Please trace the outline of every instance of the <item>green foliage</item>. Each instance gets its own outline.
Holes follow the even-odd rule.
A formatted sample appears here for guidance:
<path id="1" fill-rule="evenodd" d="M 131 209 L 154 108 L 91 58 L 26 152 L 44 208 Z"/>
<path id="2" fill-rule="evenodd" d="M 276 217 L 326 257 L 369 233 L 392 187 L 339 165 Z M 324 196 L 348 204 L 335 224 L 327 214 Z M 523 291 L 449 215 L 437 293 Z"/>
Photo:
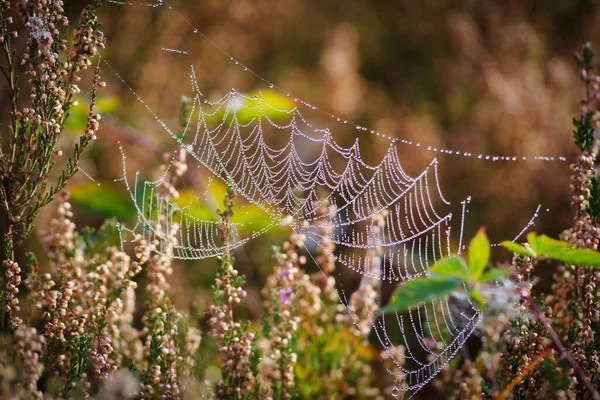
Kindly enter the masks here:
<path id="1" fill-rule="evenodd" d="M 528 257 L 532 257 L 533 253 L 527 248 L 517 243 L 509 241 L 504 241 L 500 244 L 504 247 L 511 252 L 517 254 Z"/>
<path id="2" fill-rule="evenodd" d="M 481 283 L 488 283 L 496 281 L 499 279 L 504 278 L 508 276 L 509 272 L 508 270 L 499 268 L 494 268 L 496 269 L 491 269 L 482 274 L 478 281 Z"/>
<path id="3" fill-rule="evenodd" d="M 160 358 L 162 351 L 162 344 L 158 337 L 163 333 L 155 331 L 152 335 L 149 349 L 148 362 L 151 366 L 153 364 Z"/>
<path id="4" fill-rule="evenodd" d="M 289 118 L 290 114 L 289 112 L 294 109 L 295 105 L 291 99 L 275 90 L 252 91 L 244 95 L 239 95 L 237 102 L 238 107 L 235 110 L 231 109 L 225 110 L 221 108 L 214 114 L 208 117 L 210 120 L 219 122 L 223 120 L 225 112 L 231 113 L 225 118 L 229 122 L 235 117 L 239 123 L 246 124 L 255 119 L 267 117 L 273 121 L 283 120 Z"/>
<path id="5" fill-rule="evenodd" d="M 560 363 L 557 367 L 557 363 L 549 357 L 545 357 L 541 364 L 540 371 L 541 374 L 549 384 L 551 388 L 552 393 L 564 392 L 568 391 L 571 382 L 565 370 L 568 369 L 568 366 L 565 367 L 564 363 Z"/>
<path id="6" fill-rule="evenodd" d="M 587 112 L 583 114 L 578 118 L 573 117 L 572 121 L 575 128 L 573 132 L 574 139 L 575 143 L 582 151 L 587 150 L 592 146 L 594 138 L 594 130 L 591 118 L 591 114 Z"/>
<path id="7" fill-rule="evenodd" d="M 214 180 L 209 185 L 207 189 L 206 194 L 208 201 L 201 201 L 198 197 L 198 193 L 192 189 L 183 189 L 179 191 L 179 197 L 172 201 L 181 208 L 186 207 L 192 216 L 204 220 L 217 220 L 218 216 L 209 204 L 218 204 L 226 195 L 227 188 L 225 184 L 218 180 Z M 263 229 L 273 223 L 273 217 L 267 213 L 255 204 L 244 204 L 243 207 L 239 207 L 237 212 L 231 218 L 231 222 L 237 224 L 236 228 L 239 232 L 248 233 Z"/>
<path id="8" fill-rule="evenodd" d="M 130 360 L 127 366 L 127 368 L 133 375 L 138 381 L 141 380 L 141 373 L 139 369 L 133 360 Z"/>
<path id="9" fill-rule="evenodd" d="M 590 191 L 590 197 L 587 204 L 586 209 L 587 212 L 593 220 L 600 220 L 600 179 L 596 176 L 592 176 L 589 189 Z"/>
<path id="10" fill-rule="evenodd" d="M 460 289 L 465 281 L 459 277 L 450 275 L 431 275 L 426 277 L 414 279 L 401 284 L 395 292 L 387 306 L 382 309 L 383 313 L 403 311 L 423 303 L 441 298 Z"/>
<path id="11" fill-rule="evenodd" d="M 74 100 L 78 101 L 78 106 L 71 106 L 69 110 L 69 116 L 65 121 L 64 128 L 65 134 L 78 134 L 85 130 L 88 120 L 89 106 L 89 102 L 91 99 L 84 96 L 74 96 Z M 117 97 L 98 97 L 95 102 L 95 110 L 103 115 L 112 115 L 117 111 L 120 105 Z"/>
<path id="12" fill-rule="evenodd" d="M 595 56 L 593 51 L 591 47 L 591 43 L 588 42 L 583 45 L 581 54 L 575 52 L 574 55 L 575 61 L 578 66 L 586 70 L 591 70 L 595 68 Z"/>
<path id="13" fill-rule="evenodd" d="M 479 279 L 483 273 L 484 269 L 485 269 L 490 256 L 490 243 L 485 233 L 484 229 L 480 229 L 470 243 L 468 251 L 468 265 L 475 279 Z"/>
<path id="14" fill-rule="evenodd" d="M 255 336 L 252 342 L 250 356 L 250 370 L 253 376 L 257 378 L 253 389 L 253 393 L 248 395 L 248 400 L 261 399 L 266 397 L 260 381 L 260 373 L 259 366 L 262 358 L 262 354 L 257 345 L 258 338 Z M 249 327 L 246 327 L 246 331 L 249 332 Z"/>
<path id="15" fill-rule="evenodd" d="M 600 253 L 592 250 L 575 248 L 569 243 L 553 239 L 545 235 L 538 236 L 534 233 L 530 233 L 527 237 L 529 245 L 529 248 L 510 242 L 503 242 L 502 245 L 512 252 L 526 256 L 543 260 L 544 259 L 554 260 L 568 264 L 583 266 L 587 267 L 600 268 Z"/>
<path id="16" fill-rule="evenodd" d="M 471 277 L 471 272 L 467 266 L 462 258 L 457 256 L 452 256 L 450 257 L 444 258 L 435 263 L 429 270 L 428 273 L 431 276 L 439 275 L 440 276 L 452 276 L 460 278 L 463 281 L 468 281 Z"/>
<path id="17" fill-rule="evenodd" d="M 466 287 L 468 295 L 477 304 L 482 306 L 484 301 L 476 286 L 485 284 L 510 275 L 508 270 L 494 268 L 484 272 L 490 258 L 490 244 L 484 230 L 480 229 L 469 245 L 468 256 L 469 264 L 467 265 L 464 259 L 459 256 L 451 256 L 440 260 L 430 267 L 426 275 L 406 282 L 400 285 L 393 294 L 387 306 L 382 309 L 383 313 L 404 311 L 425 302 L 435 300 Z"/>
<path id="18" fill-rule="evenodd" d="M 539 237 L 536 233 L 532 232 L 527 235 L 527 239 L 530 247 L 535 256 L 539 258 L 550 258 L 554 255 L 556 255 L 563 251 L 572 247 L 569 243 L 553 239 L 545 235 L 540 235 Z"/>
<path id="19" fill-rule="evenodd" d="M 136 211 L 129 200 L 112 185 L 99 185 L 92 181 L 71 187 L 70 192 L 73 203 L 91 213 L 102 218 L 115 218 L 119 220 L 127 220 L 135 217 Z"/>
<path id="20" fill-rule="evenodd" d="M 83 240 L 85 253 L 90 256 L 102 254 L 108 248 L 116 246 L 120 244 L 119 234 L 116 219 L 108 219 L 97 229 L 87 227 L 82 229 L 81 238 Z"/>
<path id="21" fill-rule="evenodd" d="M 293 368 L 299 396 L 291 397 L 295 399 L 339 399 L 346 398 L 340 393 L 345 385 L 354 384 L 357 390 L 356 399 L 373 398 L 365 394 L 370 387 L 364 383 L 366 378 L 378 379 L 370 374 L 366 376 L 363 371 L 363 367 L 371 364 L 376 356 L 375 349 L 362 338 L 353 334 L 341 324 L 335 323 L 334 319 L 315 318 L 314 320 L 300 325 L 297 337 L 297 343 L 295 351 L 298 355 L 298 361 Z M 336 304 L 323 304 L 329 314 L 334 315 Z M 339 376 L 335 373 L 342 370 L 345 375 Z M 353 365 L 346 365 L 349 361 Z M 371 380 L 370 385 L 375 385 Z"/>
<path id="22" fill-rule="evenodd" d="M 93 339 L 90 335 L 85 334 L 83 335 L 74 337 L 69 343 L 71 358 L 70 368 L 67 376 L 67 380 L 64 387 L 64 394 L 66 394 L 78 384 L 81 379 L 82 375 L 86 371 L 89 361 L 89 351 L 92 345 Z"/>

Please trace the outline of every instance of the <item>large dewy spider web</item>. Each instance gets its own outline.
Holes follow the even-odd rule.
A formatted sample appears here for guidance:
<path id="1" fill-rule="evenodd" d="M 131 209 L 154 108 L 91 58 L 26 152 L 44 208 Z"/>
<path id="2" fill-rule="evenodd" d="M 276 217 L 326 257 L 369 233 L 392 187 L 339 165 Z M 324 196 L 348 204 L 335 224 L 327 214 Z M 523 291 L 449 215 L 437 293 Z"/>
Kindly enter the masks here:
<path id="1" fill-rule="evenodd" d="M 450 239 L 452 214 L 439 211 L 435 205 L 449 206 L 440 189 L 435 158 L 418 176 L 410 177 L 401 167 L 396 142 L 391 143 L 383 159 L 376 165 L 369 165 L 361 158 L 358 140 L 348 148 L 338 144 L 329 130 L 317 128 L 308 121 L 297 106 L 290 110 L 276 109 L 260 96 L 249 97 L 232 90 L 215 103 L 204 99 L 191 73 L 194 93 L 189 120 L 182 134 L 175 133 L 163 123 L 163 127 L 187 154 L 221 180 L 228 183 L 237 193 L 266 212 L 274 222 L 246 237 L 239 238 L 230 244 L 230 248 L 238 247 L 277 224 L 286 225 L 299 232 L 304 232 L 309 240 L 319 247 L 324 239 L 330 240 L 341 250 L 335 259 L 338 263 L 364 276 L 395 284 L 421 276 L 436 260 L 451 254 Z M 376 339 L 385 350 L 394 345 L 389 324 L 394 321 L 406 350 L 405 361 L 395 360 L 398 391 L 415 392 L 424 386 L 452 357 L 462 346 L 479 321 L 479 312 L 471 305 L 460 313 L 452 312 L 448 298 L 415 307 L 407 315 L 395 314 L 392 319 L 384 319 L 371 312 L 371 324 Z M 159 253 L 168 248 L 168 255 L 180 259 L 198 259 L 217 256 L 224 250 L 218 243 L 218 223 L 196 219 L 189 211 L 162 197 L 156 188 L 161 181 L 139 183 L 137 178 L 132 185 L 125 179 L 136 205 L 140 230 L 149 242 L 160 243 L 153 249 Z M 286 142 L 280 147 L 269 146 L 263 134 L 264 129 L 274 129 Z M 165 243 L 170 239 L 160 234 L 175 223 L 179 225 L 179 236 L 176 242 Z M 333 228 L 333 233 L 326 238 L 310 227 L 317 222 Z M 384 228 L 378 235 L 374 233 L 372 218 L 384 212 Z M 238 114 L 251 109 L 257 116 L 244 123 L 239 123 Z M 332 209 L 333 218 L 319 215 L 317 211 L 325 203 Z M 273 111 L 285 115 L 284 122 L 275 122 L 269 116 Z M 355 251 L 374 251 L 377 247 L 381 256 L 376 259 Z M 308 158 L 302 150 L 310 147 L 315 149 L 313 158 Z M 332 158 L 338 160 L 339 168 L 332 165 Z M 341 298 L 347 299 L 346 292 L 342 289 Z M 162 215 L 167 218 L 159 228 Z M 390 350 L 390 358 L 397 356 Z"/>
<path id="2" fill-rule="evenodd" d="M 414 142 L 393 138 L 354 124 L 358 131 L 386 137 L 390 140 L 385 156 L 375 165 L 368 164 L 361 155 L 359 139 L 351 146 L 340 145 L 331 130 L 314 125 L 300 108 L 319 111 L 316 107 L 281 91 L 295 100 L 292 109 L 277 108 L 260 95 L 247 96 L 233 89 L 217 101 L 209 101 L 200 91 L 192 66 L 190 76 L 193 96 L 185 129 L 176 133 L 162 121 L 141 98 L 137 97 L 177 145 L 215 177 L 231 186 L 236 193 L 264 211 L 272 219 L 266 226 L 244 237 L 238 236 L 229 245 L 230 249 L 238 247 L 280 224 L 305 234 L 309 242 L 319 247 L 326 240 L 336 244 L 336 262 L 343 267 L 383 284 L 396 285 L 423 275 L 436 260 L 461 251 L 464 219 L 468 198 L 461 203 L 456 252 L 451 249 L 451 204 L 442 195 L 438 177 L 438 163 L 436 158 L 417 176 L 411 176 L 402 169 L 400 161 L 400 145 L 411 145 L 446 154 L 492 160 L 517 161 L 515 156 L 495 156 L 428 147 Z M 426 385 L 457 353 L 480 321 L 481 314 L 468 300 L 446 297 L 414 308 L 404 314 L 395 313 L 386 318 L 368 310 L 373 339 L 393 358 L 396 369 L 388 372 L 396 377 L 395 396 L 415 393 Z M 189 208 L 179 206 L 163 196 L 158 188 L 162 180 L 140 182 L 138 172 L 133 183 L 124 179 L 138 212 L 138 231 L 151 243 L 158 243 L 153 250 L 178 259 L 200 259 L 218 256 L 225 250 L 216 238 L 219 234 L 218 223 L 195 218 Z M 177 240 L 173 241 L 163 234 L 175 223 L 179 227 Z M 332 228 L 333 234 L 324 237 L 314 228 L 317 223 Z M 398 359 L 392 348 L 399 343 L 405 347 L 406 353 L 403 360 Z M 372 220 L 382 214 L 385 228 L 377 233 Z M 232 58 L 234 63 L 274 88 L 278 88 Z M 340 299 L 347 306 L 350 292 L 340 287 Z M 266 131 L 275 131 L 278 141 L 269 140 Z M 326 216 L 317 211 L 324 205 L 332 210 Z M 183 55 L 188 52 L 173 49 L 162 50 Z M 536 160 L 552 161 L 555 157 L 532 157 Z M 344 124 L 349 122 L 328 114 Z M 249 112 L 252 118 L 239 118 Z"/>

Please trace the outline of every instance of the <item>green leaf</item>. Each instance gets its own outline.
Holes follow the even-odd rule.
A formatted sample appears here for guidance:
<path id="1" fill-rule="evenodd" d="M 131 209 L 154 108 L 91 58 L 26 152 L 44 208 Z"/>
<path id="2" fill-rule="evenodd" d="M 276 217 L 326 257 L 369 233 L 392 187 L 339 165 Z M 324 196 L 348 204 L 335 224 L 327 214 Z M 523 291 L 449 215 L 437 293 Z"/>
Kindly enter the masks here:
<path id="1" fill-rule="evenodd" d="M 535 254 L 531 251 L 525 247 L 519 244 L 509 241 L 504 241 L 500 244 L 505 248 L 511 252 L 514 253 L 529 257 L 535 257 Z"/>
<path id="2" fill-rule="evenodd" d="M 442 259 L 438 261 L 432 266 L 431 266 L 427 272 L 428 276 L 444 276 L 457 277 L 465 281 L 469 280 L 471 276 L 471 273 L 462 258 L 458 256 L 451 256 Z"/>
<path id="3" fill-rule="evenodd" d="M 544 235 L 538 236 L 534 233 L 529 233 L 528 238 L 530 245 L 539 258 L 544 259 L 550 259 L 570 264 L 589 267 L 600 268 L 600 253 L 592 250 L 574 248 L 567 242 L 556 240 Z"/>
<path id="4" fill-rule="evenodd" d="M 456 291 L 462 287 L 464 280 L 456 276 L 444 275 L 433 275 L 418 278 L 404 283 L 400 285 L 392 296 L 389 303 L 382 309 L 382 313 L 400 312 L 428 301 L 436 300 Z"/>
<path id="5" fill-rule="evenodd" d="M 533 232 L 528 234 L 527 238 L 530 245 L 533 251 L 538 257 L 547 258 L 549 254 L 552 254 L 572 247 L 569 243 L 551 238 L 545 235 L 537 236 L 535 232 Z"/>
<path id="6" fill-rule="evenodd" d="M 473 277 L 477 280 L 482 274 L 489 260 L 490 254 L 490 244 L 485 232 L 484 228 L 481 228 L 470 242 L 468 250 L 468 264 Z"/>
<path id="7" fill-rule="evenodd" d="M 558 250 L 550 254 L 546 257 L 554 260 L 563 262 L 567 264 L 571 264 L 576 265 L 589 267 L 600 268 L 600 253 L 592 250 L 584 249 L 565 249 L 561 250 Z"/>
<path id="8" fill-rule="evenodd" d="M 495 268 L 490 270 L 489 270 L 482 275 L 479 280 L 479 282 L 484 283 L 492 282 L 505 277 L 509 276 L 511 273 L 511 271 L 507 269 L 501 268 Z"/>

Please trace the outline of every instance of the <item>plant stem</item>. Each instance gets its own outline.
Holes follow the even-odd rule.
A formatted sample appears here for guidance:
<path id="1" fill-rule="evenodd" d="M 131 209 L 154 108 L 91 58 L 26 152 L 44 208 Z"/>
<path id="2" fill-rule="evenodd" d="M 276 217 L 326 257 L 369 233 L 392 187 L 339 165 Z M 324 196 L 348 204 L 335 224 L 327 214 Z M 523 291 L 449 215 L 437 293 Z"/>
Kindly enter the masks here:
<path id="1" fill-rule="evenodd" d="M 5 229 L 3 240 L 3 244 L 4 260 L 14 260 L 14 226 L 12 222 L 10 222 L 8 217 L 6 217 L 4 223 L 4 231 Z"/>
<path id="2" fill-rule="evenodd" d="M 528 293 L 525 292 L 521 294 L 521 298 L 526 302 L 531 311 L 547 332 L 548 336 L 551 341 L 554 348 L 559 354 L 560 358 L 564 359 L 572 368 L 579 381 L 591 393 L 593 400 L 600 400 L 600 394 L 598 393 L 570 353 L 564 346 L 543 312 Z"/>
<path id="3" fill-rule="evenodd" d="M 14 260 L 14 224 L 10 221 L 10 217 L 5 214 L 4 223 L 3 250 L 3 260 Z M 3 308 L 0 311 L 0 332 L 5 333 L 9 332 L 10 320 L 10 311 L 5 311 L 6 293 L 7 295 L 6 287 L 4 284 L 1 291 L 2 295 L 0 305 Z M 2 276 L 4 276 L 5 272 L 3 267 Z"/>
<path id="4" fill-rule="evenodd" d="M 530 363 L 526 365 L 520 373 L 508 384 L 496 398 L 496 400 L 500 400 L 504 399 L 509 396 L 512 391 L 516 385 L 520 383 L 524 378 L 532 372 L 535 366 L 536 366 L 544 360 L 546 356 L 550 355 L 553 349 L 550 346 L 545 349 L 533 359 Z"/>

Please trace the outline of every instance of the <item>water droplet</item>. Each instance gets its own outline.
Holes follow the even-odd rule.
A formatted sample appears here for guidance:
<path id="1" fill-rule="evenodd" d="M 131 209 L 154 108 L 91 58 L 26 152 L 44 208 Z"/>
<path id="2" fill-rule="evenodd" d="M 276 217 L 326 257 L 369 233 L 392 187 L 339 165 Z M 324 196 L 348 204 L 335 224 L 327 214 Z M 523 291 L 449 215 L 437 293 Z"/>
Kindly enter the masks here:
<path id="1" fill-rule="evenodd" d="M 272 89 L 275 87 L 273 86 L 275 85 L 271 84 L 268 86 Z"/>
<path id="2" fill-rule="evenodd" d="M 194 29 L 194 33 L 198 33 L 198 30 L 196 29 Z"/>

